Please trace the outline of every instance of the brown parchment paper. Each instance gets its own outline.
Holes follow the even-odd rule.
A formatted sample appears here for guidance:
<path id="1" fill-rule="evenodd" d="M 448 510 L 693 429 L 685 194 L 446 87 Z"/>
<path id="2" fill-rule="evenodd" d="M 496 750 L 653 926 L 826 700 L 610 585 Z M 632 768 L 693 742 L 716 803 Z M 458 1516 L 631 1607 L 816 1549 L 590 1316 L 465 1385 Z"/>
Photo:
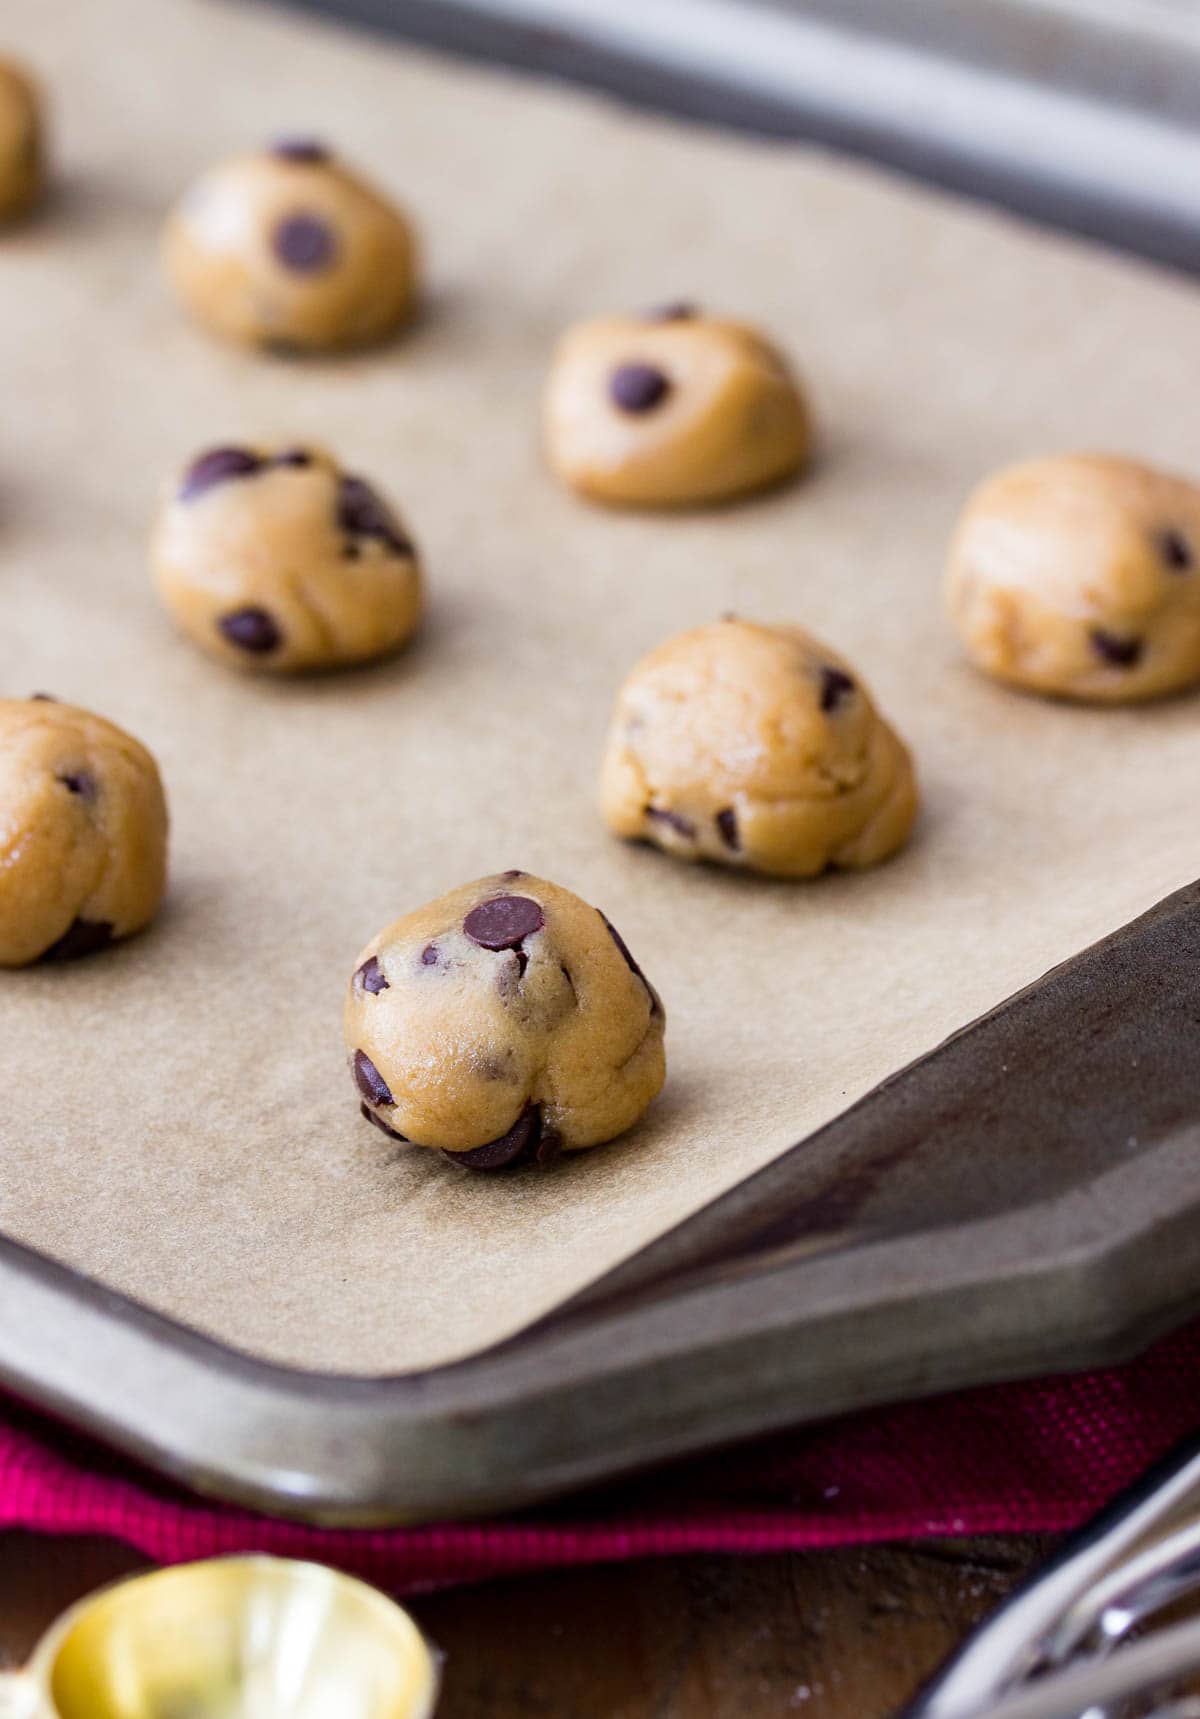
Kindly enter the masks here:
<path id="1" fill-rule="evenodd" d="M 890 1071 L 1200 871 L 1200 699 L 1129 712 L 1061 708 L 993 688 L 961 665 L 937 603 L 943 543 L 965 490 L 995 462 L 1061 447 L 1105 447 L 1197 469 L 1200 300 L 1186 283 L 811 151 L 706 135 L 256 8 L 199 0 L 5 0 L 0 33 L 53 90 L 60 189 L 41 219 L 0 242 L 0 686 L 9 694 L 44 688 L 107 713 L 151 744 L 164 767 L 174 818 L 170 905 L 154 931 L 108 956 L 68 969 L 0 974 L 0 1229 L 257 1355 L 324 1369 L 381 1372 L 442 1362 L 509 1334 L 845 1107 Z M 465 879 L 513 866 L 546 874 L 605 907 L 663 991 L 669 1015 L 669 1089 L 634 1136 L 543 1175 L 471 1179 L 429 1154 L 392 1149 L 360 1121 L 339 1038 L 342 988 L 358 948 L 384 922 Z M 727 610 L 806 622 L 856 662 L 919 759 L 925 810 L 910 850 L 874 874 L 781 886 L 687 868 L 608 838 L 594 811 L 595 772 L 613 688 L 632 661 L 667 634 Z M 230 675 L 172 635 L 144 569 L 147 525 L 162 478 L 200 445 L 275 436 L 319 438 L 399 498 L 426 553 L 433 607 L 424 637 L 397 662 L 355 675 L 282 684 Z M 822 432 L 820 467 L 799 487 L 728 511 L 670 518 L 602 513 L 558 490 L 538 459 L 536 407 L 549 346 L 569 318 L 685 295 L 774 330 L 808 375 Z M 420 326 L 387 351 L 341 362 L 287 363 L 225 349 L 186 325 L 160 281 L 154 250 L 162 210 L 208 160 L 275 134 L 326 136 L 416 211 L 426 236 L 431 296 Z"/>

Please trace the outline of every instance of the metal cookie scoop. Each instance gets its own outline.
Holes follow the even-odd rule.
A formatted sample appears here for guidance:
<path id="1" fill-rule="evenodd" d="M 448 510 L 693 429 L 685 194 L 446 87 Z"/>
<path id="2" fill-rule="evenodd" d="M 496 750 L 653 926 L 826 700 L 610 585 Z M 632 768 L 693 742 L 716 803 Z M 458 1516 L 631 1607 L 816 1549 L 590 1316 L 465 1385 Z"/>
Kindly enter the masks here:
<path id="1" fill-rule="evenodd" d="M 1200 1589 L 1200 1440 L 1197 1436 L 1175 1450 L 1066 1545 L 1052 1561 L 978 1629 L 898 1719 L 1134 1719 L 1200 1719 L 1200 1697 L 1181 1698 L 1179 1682 L 1200 1670 L 1200 1618 L 1154 1629 L 1154 1620 L 1176 1601 Z"/>

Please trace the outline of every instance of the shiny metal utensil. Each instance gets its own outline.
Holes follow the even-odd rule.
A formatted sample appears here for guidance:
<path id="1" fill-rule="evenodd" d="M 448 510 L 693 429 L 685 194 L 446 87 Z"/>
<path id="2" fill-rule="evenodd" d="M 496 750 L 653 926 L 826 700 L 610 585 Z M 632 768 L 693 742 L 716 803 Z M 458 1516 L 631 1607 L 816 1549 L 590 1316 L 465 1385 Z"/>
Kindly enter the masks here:
<path id="1" fill-rule="evenodd" d="M 1179 1682 L 1200 1670 L 1200 1618 L 1151 1631 L 1150 1626 L 1169 1606 L 1200 1589 L 1200 1440 L 1197 1436 L 1177 1448 L 1063 1548 L 1050 1564 L 1009 1600 L 969 1640 L 902 1715 L 902 1719 L 1127 1719 L 1200 1719 L 1200 1698 L 1179 1698 Z M 1129 1644 L 1133 1631 L 1145 1631 Z"/>
<path id="2" fill-rule="evenodd" d="M 439 1686 L 438 1660 L 407 1613 L 374 1588 L 322 1566 L 266 1557 L 235 1557 L 175 1567 L 128 1579 L 81 1601 L 50 1627 L 24 1671 L 0 1677 L 0 1719 L 430 1719 Z"/>

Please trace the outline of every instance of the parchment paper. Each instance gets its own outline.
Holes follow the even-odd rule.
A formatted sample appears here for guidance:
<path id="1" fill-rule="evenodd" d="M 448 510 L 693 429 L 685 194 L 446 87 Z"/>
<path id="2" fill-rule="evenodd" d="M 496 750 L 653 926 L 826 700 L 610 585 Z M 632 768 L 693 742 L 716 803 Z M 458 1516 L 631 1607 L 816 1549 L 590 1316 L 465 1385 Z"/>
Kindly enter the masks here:
<path id="1" fill-rule="evenodd" d="M 1105 447 L 1196 469 L 1200 306 L 1192 285 L 811 151 L 707 135 L 257 9 L 200 0 L 6 0 L 2 34 L 53 89 L 61 190 L 40 221 L 0 242 L 0 688 L 51 691 L 109 714 L 152 745 L 165 771 L 174 819 L 170 906 L 152 933 L 86 965 L 0 976 L 0 1228 L 255 1354 L 323 1369 L 385 1372 L 449 1360 L 510 1333 L 844 1108 L 884 1075 L 1200 871 L 1200 699 L 1126 712 L 1061 708 L 994 688 L 960 664 L 936 597 L 943 546 L 964 491 L 995 462 L 1061 447 Z M 384 922 L 463 880 L 513 866 L 547 874 L 605 908 L 665 994 L 669 1089 L 637 1133 L 549 1174 L 472 1179 L 430 1154 L 393 1149 L 359 1119 L 339 1037 L 342 988 L 358 948 Z M 807 623 L 856 662 L 919 759 L 925 811 L 908 853 L 874 874 L 781 886 L 690 868 L 609 838 L 594 812 L 594 781 L 613 688 L 634 659 L 670 633 L 728 610 Z M 148 586 L 144 544 L 158 485 L 198 446 L 275 435 L 323 440 L 402 502 L 428 559 L 432 618 L 417 648 L 375 671 L 284 684 L 233 676 L 175 637 Z M 670 518 L 602 513 L 558 490 L 539 461 L 536 408 L 548 349 L 569 318 L 686 295 L 772 329 L 808 374 L 823 439 L 819 469 L 788 492 L 726 511 Z M 231 149 L 297 131 L 325 136 L 414 209 L 425 232 L 432 290 L 421 325 L 387 351 L 341 362 L 289 363 L 228 350 L 187 326 L 158 277 L 154 248 L 162 210 L 198 169 Z"/>

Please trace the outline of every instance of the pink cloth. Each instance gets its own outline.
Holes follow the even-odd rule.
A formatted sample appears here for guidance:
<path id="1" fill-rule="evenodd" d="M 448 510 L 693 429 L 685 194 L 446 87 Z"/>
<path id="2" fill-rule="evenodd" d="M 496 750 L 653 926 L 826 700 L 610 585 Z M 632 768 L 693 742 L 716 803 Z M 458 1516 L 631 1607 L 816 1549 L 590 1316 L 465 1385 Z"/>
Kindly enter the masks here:
<path id="1" fill-rule="evenodd" d="M 1176 1440 L 1200 1427 L 1200 1329 L 1200 1324 L 1177 1333 L 1125 1367 L 1071 1378 L 984 1389 L 851 1417 L 778 1436 L 513 1519 L 380 1531 L 317 1530 L 203 1502 L 13 1408 L 0 1427 L 0 1525 L 56 1534 L 89 1533 L 119 1537 L 161 1563 L 250 1550 L 317 1558 L 401 1592 L 538 1568 L 694 1552 L 754 1553 L 969 1533 L 1066 1529 L 1084 1520 Z"/>

